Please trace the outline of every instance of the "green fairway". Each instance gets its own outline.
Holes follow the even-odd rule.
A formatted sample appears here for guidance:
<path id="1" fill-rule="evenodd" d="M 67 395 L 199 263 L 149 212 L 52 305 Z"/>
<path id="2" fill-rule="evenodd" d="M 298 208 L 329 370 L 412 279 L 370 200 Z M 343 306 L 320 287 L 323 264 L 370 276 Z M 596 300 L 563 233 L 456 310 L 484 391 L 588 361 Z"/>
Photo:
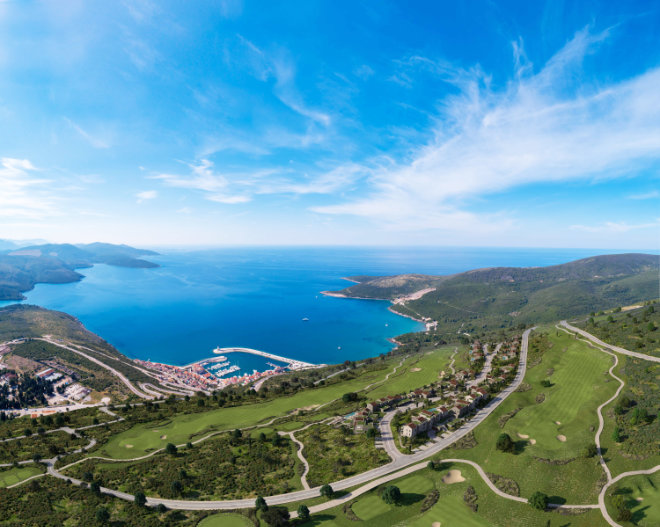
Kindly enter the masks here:
<path id="1" fill-rule="evenodd" d="M 0 471 L 0 487 L 6 487 L 12 485 L 36 475 L 44 472 L 43 467 L 34 465 L 28 465 L 17 468 L 11 468 L 7 470 Z"/>
<path id="2" fill-rule="evenodd" d="M 568 517 L 536 510 L 526 504 L 501 498 L 491 491 L 473 468 L 464 464 L 456 463 L 451 465 L 450 470 L 459 470 L 466 481 L 452 484 L 444 484 L 441 479 L 447 474 L 447 470 L 435 471 L 424 469 L 416 473 L 388 483 L 399 487 L 402 493 L 401 503 L 395 506 L 385 505 L 380 496 L 381 486 L 357 498 L 351 505 L 352 512 L 362 521 L 357 522 L 345 514 L 343 505 L 314 515 L 312 521 L 303 525 L 307 527 L 352 527 L 360 524 L 366 527 L 431 527 L 437 522 L 443 527 L 547 527 L 549 521 L 551 526 L 590 527 L 607 527 L 598 510 L 591 510 Z M 476 496 L 477 512 L 470 509 L 463 500 L 468 486 L 472 486 Z M 438 499 L 427 511 L 421 511 L 424 501 L 434 489 L 438 492 Z"/>
<path id="3" fill-rule="evenodd" d="M 233 513 L 222 513 L 209 516 L 207 517 L 197 524 L 197 527 L 253 527 L 252 521 L 241 515 Z"/>
<path id="4" fill-rule="evenodd" d="M 611 357 L 553 328 L 546 328 L 548 349 L 543 353 L 541 363 L 533 353 L 524 381 L 531 389 L 515 392 L 474 431 L 477 446 L 463 450 L 448 450 L 441 454 L 445 457 L 460 457 L 473 460 L 481 464 L 486 471 L 508 478 L 517 484 L 523 497 L 527 497 L 537 490 L 574 504 L 595 502 L 598 492 L 597 482 L 603 475 L 596 458 L 586 458 L 581 454 L 586 446 L 593 443 L 598 422 L 596 408 L 616 391 L 618 384 L 606 373 L 612 362 Z M 504 453 L 495 449 L 495 440 L 501 432 L 507 432 L 516 443 L 516 453 Z M 549 378 L 553 386 L 543 387 L 540 382 Z M 506 420 L 506 415 L 519 410 L 514 416 Z M 566 442 L 559 441 L 558 436 L 565 436 Z"/>
<path id="5" fill-rule="evenodd" d="M 527 435 L 536 441 L 535 445 L 530 445 L 525 449 L 530 455 L 553 459 L 565 459 L 577 456 L 586 445 L 595 441 L 591 427 L 598 427 L 597 406 L 609 398 L 620 384 L 606 374 L 613 361 L 607 354 L 596 351 L 562 333 L 558 337 L 554 334 L 551 339 L 553 347 L 540 364 L 531 370 L 526 380 L 534 389 L 522 395 L 527 395 L 524 408 L 509 420 L 503 430 L 516 439 L 520 439 L 518 434 Z M 544 378 L 550 379 L 553 385 L 547 389 L 539 385 Z M 540 405 L 535 399 L 539 393 L 544 393 L 545 399 Z M 565 442 L 559 441 L 558 436 L 565 436 Z M 552 367 L 553 375 L 546 375 Z"/>
<path id="6" fill-rule="evenodd" d="M 371 399 L 377 399 L 384 396 L 399 393 L 406 393 L 412 390 L 429 384 L 438 380 L 440 371 L 445 370 L 450 361 L 449 357 L 454 352 L 455 346 L 445 346 L 437 349 L 420 356 L 418 355 L 407 359 L 402 366 L 397 369 L 396 373 L 390 376 L 387 382 L 381 385 L 367 391 L 367 397 Z"/>
<path id="7" fill-rule="evenodd" d="M 631 510 L 632 516 L 632 523 L 623 522 L 624 525 L 635 525 L 641 527 L 655 527 L 660 525 L 660 471 L 654 474 L 629 477 L 619 481 L 616 486 L 620 493 L 624 495 L 626 499 L 626 507 Z M 608 511 L 612 517 L 616 519 L 617 513 L 613 508 L 609 499 L 607 500 Z"/>
<path id="8" fill-rule="evenodd" d="M 341 397 L 344 393 L 359 391 L 371 383 L 382 380 L 393 368 L 383 370 L 368 372 L 358 378 L 328 386 L 308 390 L 267 402 L 228 408 L 220 408 L 203 413 L 183 414 L 160 423 L 149 423 L 137 425 L 130 429 L 113 437 L 100 451 L 105 456 L 120 459 L 127 459 L 141 456 L 149 452 L 163 447 L 168 443 L 180 444 L 200 438 L 213 431 L 247 427 L 265 423 L 276 417 L 283 416 L 295 409 L 320 405 Z"/>

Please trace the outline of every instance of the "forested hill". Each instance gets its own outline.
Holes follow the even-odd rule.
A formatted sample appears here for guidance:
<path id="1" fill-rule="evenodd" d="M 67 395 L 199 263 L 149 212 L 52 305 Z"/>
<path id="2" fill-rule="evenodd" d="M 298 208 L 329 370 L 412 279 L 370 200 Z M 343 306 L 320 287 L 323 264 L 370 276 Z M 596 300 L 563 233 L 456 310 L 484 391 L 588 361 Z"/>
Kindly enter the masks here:
<path id="1" fill-rule="evenodd" d="M 436 288 L 418 299 L 394 305 L 393 309 L 407 315 L 427 317 L 438 321 L 440 329 L 507 327 L 516 324 L 531 324 L 584 314 L 596 310 L 657 298 L 660 263 L 660 256 L 647 254 L 619 254 L 596 256 L 554 266 L 526 268 L 504 267 L 480 269 L 449 276 L 404 275 L 385 277 L 349 277 L 358 283 L 337 293 L 349 297 L 393 299 L 427 288 Z"/>
<path id="2" fill-rule="evenodd" d="M 127 267 L 145 268 L 158 267 L 155 263 L 139 258 L 142 256 L 155 255 L 153 251 L 138 249 L 124 245 L 117 245 L 101 243 L 79 245 L 65 244 L 51 244 L 35 245 L 0 251 L 0 300 L 19 300 L 23 298 L 22 292 L 29 290 L 37 283 L 66 283 L 80 280 L 82 276 L 75 269 L 88 267 L 98 263 Z"/>

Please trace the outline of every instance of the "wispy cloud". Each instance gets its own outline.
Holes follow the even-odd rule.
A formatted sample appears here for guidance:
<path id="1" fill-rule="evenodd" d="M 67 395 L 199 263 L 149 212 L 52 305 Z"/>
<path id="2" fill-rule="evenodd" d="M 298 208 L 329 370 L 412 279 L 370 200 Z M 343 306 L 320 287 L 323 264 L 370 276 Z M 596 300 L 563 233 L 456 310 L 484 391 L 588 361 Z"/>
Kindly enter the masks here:
<path id="1" fill-rule="evenodd" d="M 135 196 L 137 199 L 137 203 L 139 204 L 145 201 L 153 200 L 153 199 L 157 198 L 158 194 L 159 193 L 155 190 L 145 190 L 147 191 L 142 191 L 137 193 Z"/>
<path id="2" fill-rule="evenodd" d="M 213 163 L 204 158 L 197 164 L 189 165 L 191 171 L 190 175 L 160 174 L 151 176 L 152 179 L 161 180 L 166 186 L 202 191 L 208 200 L 226 204 L 237 204 L 249 202 L 257 195 L 286 195 L 331 194 L 350 185 L 363 176 L 363 167 L 351 164 L 333 169 L 318 176 L 299 175 L 282 169 L 266 169 L 248 172 L 219 173 L 215 171 Z"/>
<path id="3" fill-rule="evenodd" d="M 82 137 L 92 146 L 99 149 L 106 149 L 111 146 L 109 141 L 100 138 L 96 136 L 91 134 L 69 118 L 65 117 L 65 121 Z"/>
<path id="4" fill-rule="evenodd" d="M 305 103 L 295 84 L 296 67 L 293 61 L 285 50 L 280 50 L 276 53 L 268 54 L 252 42 L 240 35 L 239 39 L 244 51 L 241 55 L 242 65 L 250 70 L 255 77 L 262 81 L 266 81 L 275 78 L 274 94 L 281 102 L 295 112 L 324 126 L 330 126 L 331 118 L 328 113 L 312 108 Z"/>
<path id="5" fill-rule="evenodd" d="M 50 191 L 50 180 L 38 176 L 38 171 L 29 160 L 9 158 L 0 159 L 0 216 L 7 217 L 30 218 L 40 218 L 51 215 L 56 214 L 54 204 L 55 200 Z"/>
<path id="6" fill-rule="evenodd" d="M 644 200 L 658 198 L 660 197 L 660 192 L 656 190 L 637 194 L 628 195 L 628 199 L 639 200 Z"/>
<path id="7" fill-rule="evenodd" d="M 573 225 L 569 228 L 573 230 L 595 233 L 623 233 L 635 230 L 655 228 L 656 229 L 660 228 L 660 218 L 655 221 L 641 224 L 631 224 L 625 221 L 619 222 L 606 222 L 602 224 L 594 225 Z"/>
<path id="8" fill-rule="evenodd" d="M 417 150 L 408 160 L 387 166 L 368 165 L 370 193 L 367 197 L 312 209 L 320 213 L 358 215 L 390 223 L 396 222 L 414 227 L 442 227 L 447 222 L 454 224 L 477 219 L 478 215 L 467 216 L 461 205 L 472 198 L 532 183 L 617 177 L 645 167 L 660 157 L 660 68 L 652 69 L 632 79 L 606 85 L 584 85 L 575 80 L 585 54 L 596 51 L 600 43 L 607 38 L 607 32 L 593 35 L 586 29 L 579 32 L 534 75 L 527 65 L 521 41 L 514 44 L 515 79 L 503 90 L 492 89 L 490 77 L 479 69 L 465 70 L 421 57 L 412 57 L 407 61 L 413 73 L 416 66 L 432 69 L 440 80 L 452 85 L 459 93 L 442 99 L 434 131 L 434 140 Z M 480 225 L 487 225 L 491 219 L 483 217 Z"/>

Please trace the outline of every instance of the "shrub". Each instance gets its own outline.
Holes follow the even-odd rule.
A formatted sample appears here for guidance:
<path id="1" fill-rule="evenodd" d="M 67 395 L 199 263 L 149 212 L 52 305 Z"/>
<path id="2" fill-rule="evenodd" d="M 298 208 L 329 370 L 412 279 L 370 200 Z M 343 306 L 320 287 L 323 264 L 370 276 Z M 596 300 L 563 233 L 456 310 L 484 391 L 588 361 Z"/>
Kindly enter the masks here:
<path id="1" fill-rule="evenodd" d="M 548 503 L 548 496 L 542 492 L 536 491 L 532 495 L 529 499 L 529 504 L 536 509 L 541 510 L 546 510 Z"/>

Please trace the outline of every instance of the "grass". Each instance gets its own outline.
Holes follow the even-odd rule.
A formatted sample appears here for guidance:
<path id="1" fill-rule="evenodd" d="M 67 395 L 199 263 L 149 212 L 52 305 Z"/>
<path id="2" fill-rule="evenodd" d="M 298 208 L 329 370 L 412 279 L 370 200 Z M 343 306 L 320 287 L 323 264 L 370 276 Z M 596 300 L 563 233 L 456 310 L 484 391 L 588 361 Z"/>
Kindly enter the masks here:
<path id="1" fill-rule="evenodd" d="M 44 468 L 40 465 L 28 465 L 21 467 L 0 471 L 0 487 L 6 487 L 18 483 L 36 475 L 44 473 Z"/>
<path id="2" fill-rule="evenodd" d="M 249 519 L 242 515 L 234 513 L 222 513 L 209 516 L 198 523 L 197 527 L 253 527 L 253 523 Z"/>
<path id="3" fill-rule="evenodd" d="M 650 527 L 660 525 L 660 473 L 656 472 L 655 474 L 629 477 L 619 481 L 617 485 L 618 491 L 626 497 L 625 503 L 627 508 L 631 510 L 632 516 L 632 522 L 619 522 L 626 526 L 631 525 L 642 527 Z M 610 514 L 616 521 L 617 513 L 612 507 L 610 501 L 611 496 L 609 494 L 606 503 Z"/>
<path id="4" fill-rule="evenodd" d="M 513 480 L 517 483 L 522 497 L 528 497 L 536 491 L 545 492 L 557 502 L 565 501 L 572 504 L 595 503 L 603 475 L 596 458 L 584 458 L 581 453 L 587 445 L 593 443 L 598 422 L 596 408 L 614 393 L 619 384 L 605 374 L 613 361 L 609 356 L 552 328 L 546 328 L 547 340 L 540 341 L 545 346 L 541 361 L 527 370 L 525 380 L 532 388 L 527 391 L 514 393 L 474 431 L 478 446 L 462 450 L 445 450 L 442 456 L 467 458 L 480 463 L 486 472 L 497 474 Z M 495 440 L 501 432 L 507 432 L 516 443 L 516 453 L 504 453 L 495 449 Z M 501 427 L 499 418 L 517 409 L 521 409 Z M 518 437 L 519 433 L 537 441 L 535 445 Z M 548 388 L 541 386 L 541 381 L 550 378 L 552 385 Z M 567 442 L 560 442 L 556 437 L 561 434 L 566 436 Z M 540 404 L 536 399 L 542 392 L 545 398 Z"/>
<path id="5" fill-rule="evenodd" d="M 430 527 L 436 521 L 444 527 L 546 527 L 549 520 L 552 527 L 566 526 L 577 527 L 598 527 L 606 525 L 597 510 L 570 516 L 562 516 L 556 513 L 537 511 L 527 504 L 515 502 L 498 497 L 490 490 L 472 467 L 457 463 L 441 471 L 422 470 L 389 483 L 399 487 L 402 493 L 401 504 L 394 506 L 385 504 L 380 497 L 381 486 L 357 498 L 351 505 L 352 512 L 362 520 L 358 522 L 350 520 L 343 511 L 344 505 L 314 515 L 303 527 L 353 527 L 357 525 L 365 527 Z M 473 486 L 478 497 L 476 513 L 468 508 L 462 498 L 468 486 Z M 449 468 L 460 471 L 466 481 L 453 484 L 441 483 Z M 426 511 L 421 511 L 425 497 L 435 488 L 439 494 L 437 502 Z"/>
<path id="6" fill-rule="evenodd" d="M 448 346 L 436 349 L 423 355 L 416 355 L 407 359 L 402 366 L 398 368 L 396 373 L 390 376 L 387 382 L 382 385 L 375 387 L 367 392 L 367 397 L 371 399 L 377 399 L 384 396 L 400 393 L 407 393 L 414 389 L 430 384 L 438 380 L 440 371 L 445 370 L 450 361 L 449 357 L 454 350 L 454 346 Z"/>
<path id="7" fill-rule="evenodd" d="M 178 415 L 166 421 L 140 424 L 112 438 L 100 451 L 105 456 L 120 459 L 126 459 L 140 456 L 157 449 L 162 448 L 169 442 L 180 444 L 199 438 L 210 432 L 252 426 L 269 421 L 275 417 L 283 416 L 296 409 L 323 404 L 341 397 L 344 393 L 359 391 L 369 384 L 383 379 L 392 368 L 368 372 L 355 379 L 301 392 L 272 401 L 236 407 L 218 409 L 196 414 Z"/>

